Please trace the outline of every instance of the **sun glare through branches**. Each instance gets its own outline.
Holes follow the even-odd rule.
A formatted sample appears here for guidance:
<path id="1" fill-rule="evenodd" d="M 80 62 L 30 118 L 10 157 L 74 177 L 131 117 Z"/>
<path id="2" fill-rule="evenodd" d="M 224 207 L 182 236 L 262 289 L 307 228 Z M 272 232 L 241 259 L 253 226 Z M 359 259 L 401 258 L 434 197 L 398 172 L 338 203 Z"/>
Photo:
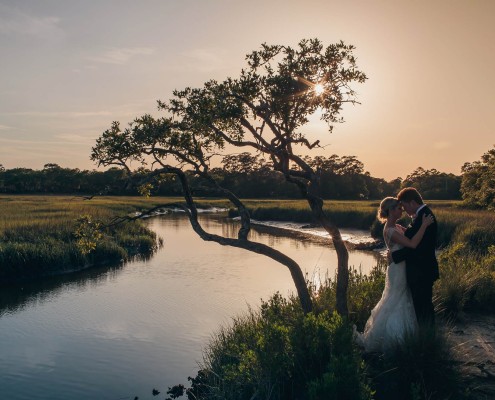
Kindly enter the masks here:
<path id="1" fill-rule="evenodd" d="M 314 85 L 314 90 L 315 94 L 319 96 L 320 95 L 324 93 L 325 89 L 323 85 L 321 84 L 318 84 Z"/>

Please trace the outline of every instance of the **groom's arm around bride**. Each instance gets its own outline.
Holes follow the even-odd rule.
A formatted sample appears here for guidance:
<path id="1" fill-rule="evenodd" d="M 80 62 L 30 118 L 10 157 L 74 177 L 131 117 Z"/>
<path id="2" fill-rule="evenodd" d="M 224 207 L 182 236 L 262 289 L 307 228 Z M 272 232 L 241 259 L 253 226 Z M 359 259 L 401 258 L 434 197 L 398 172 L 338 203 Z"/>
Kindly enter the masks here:
<path id="1" fill-rule="evenodd" d="M 406 272 L 408 284 L 410 288 L 418 321 L 420 325 L 429 324 L 434 322 L 434 313 L 432 301 L 432 289 L 434 281 L 439 277 L 438 263 L 435 255 L 437 232 L 437 223 L 435 218 L 434 222 L 428 226 L 422 239 L 416 249 L 405 248 L 392 252 L 391 256 L 395 263 L 406 262 Z M 405 211 L 413 218 L 412 224 L 408 226 L 404 233 L 406 237 L 411 238 L 414 236 L 421 226 L 423 215 L 434 215 L 430 208 L 424 204 L 421 196 L 417 190 L 413 188 L 405 188 L 399 192 L 397 197 Z"/>

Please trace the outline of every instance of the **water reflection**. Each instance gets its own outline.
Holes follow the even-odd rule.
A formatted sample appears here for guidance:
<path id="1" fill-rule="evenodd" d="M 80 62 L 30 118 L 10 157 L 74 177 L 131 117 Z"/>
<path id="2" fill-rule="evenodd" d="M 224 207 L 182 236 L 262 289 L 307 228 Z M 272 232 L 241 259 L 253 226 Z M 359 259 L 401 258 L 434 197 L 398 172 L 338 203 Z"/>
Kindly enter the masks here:
<path id="1" fill-rule="evenodd" d="M 256 242 L 264 242 L 274 248 L 284 240 L 290 240 L 292 246 L 298 247 L 302 246 L 304 248 L 308 246 L 310 241 L 308 238 L 304 238 L 300 234 L 298 238 L 297 233 L 259 225 L 253 225 L 249 234 L 249 240 Z M 222 235 L 228 237 L 237 237 L 240 223 L 231 219 L 225 219 L 222 225 Z M 293 240 L 297 238 L 298 240 Z"/>
<path id="2" fill-rule="evenodd" d="M 23 400 L 78 400 L 89 399 L 148 398 L 151 388 L 172 386 L 195 374 L 202 356 L 201 350 L 220 325 L 228 324 L 231 318 L 244 312 L 249 305 L 255 308 L 276 291 L 286 295 L 295 291 L 289 271 L 282 265 L 264 256 L 241 249 L 203 241 L 194 233 L 185 215 L 168 215 L 148 219 L 147 224 L 165 241 L 162 247 L 148 260 L 134 260 L 124 265 L 96 268 L 69 275 L 49 278 L 0 288 L 0 386 L 3 398 Z M 316 280 L 327 275 L 333 276 L 337 262 L 335 252 L 329 245 L 292 237 L 261 227 L 254 227 L 250 239 L 273 246 L 298 262 L 305 273 Z M 237 236 L 238 223 L 213 216 L 200 216 L 206 230 L 219 235 Z M 373 252 L 350 252 L 350 264 L 369 269 L 376 264 Z"/>
<path id="3" fill-rule="evenodd" d="M 94 267 L 89 269 L 68 274 L 50 277 L 46 277 L 42 279 L 11 284 L 0 287 L 0 318 L 5 314 L 12 314 L 45 301 L 51 301 L 57 296 L 63 293 L 73 291 L 81 291 L 100 286 L 106 284 L 110 281 L 117 279 L 118 274 L 122 272 L 125 263 L 119 263 L 119 265 Z"/>
<path id="4" fill-rule="evenodd" d="M 28 281 L 1 287 L 0 294 L 0 317 L 6 314 L 16 313 L 31 305 L 51 300 L 62 293 L 74 291 L 83 291 L 89 288 L 95 288 L 115 280 L 124 268 L 124 262 L 117 265 L 94 267 L 89 269 L 65 275 L 49 277 L 34 281 Z M 310 238 L 302 234 L 266 226 L 257 225 L 252 227 L 249 236 L 250 241 L 261 242 L 276 248 L 284 248 L 289 253 L 300 250 L 306 250 L 320 246 L 321 250 L 320 256 L 311 269 L 306 264 L 306 272 L 317 280 L 321 280 L 321 274 L 333 276 L 327 273 L 326 269 L 333 269 L 328 261 L 324 258 L 325 248 L 332 249 L 330 240 L 316 237 Z M 210 232 L 220 234 L 226 237 L 237 237 L 240 224 L 236 221 L 225 217 L 225 215 L 200 215 L 200 220 L 205 229 Z M 176 234 L 188 226 L 188 220 L 184 214 L 170 214 L 147 220 L 153 226 L 166 226 L 167 231 L 164 238 L 166 244 L 172 232 Z M 373 267 L 381 256 L 375 252 L 351 251 L 351 265 L 357 268 L 365 266 L 364 271 L 369 269 L 366 265 Z M 136 257 L 130 262 L 149 261 L 152 256 Z M 352 254 L 364 256 L 365 261 L 360 257 L 353 257 Z M 187 241 L 184 247 L 189 247 Z M 165 252 L 169 250 L 166 245 Z"/>

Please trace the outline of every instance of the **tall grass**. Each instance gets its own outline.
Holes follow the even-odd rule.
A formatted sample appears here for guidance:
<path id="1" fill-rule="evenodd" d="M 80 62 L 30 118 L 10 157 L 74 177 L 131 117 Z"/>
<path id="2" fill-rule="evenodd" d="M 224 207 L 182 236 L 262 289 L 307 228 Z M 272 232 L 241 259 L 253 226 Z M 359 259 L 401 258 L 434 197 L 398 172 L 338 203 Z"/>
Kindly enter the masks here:
<path id="1" fill-rule="evenodd" d="M 402 399 L 407 400 L 460 398 L 460 378 L 450 361 L 452 357 L 443 331 L 422 331 L 418 336 L 406 338 L 404 345 L 393 350 L 385 356 L 376 354 L 361 354 L 354 342 L 351 324 L 364 325 L 371 308 L 381 296 L 384 283 L 384 267 L 379 264 L 368 277 L 354 270 L 350 276 L 350 321 L 343 319 L 334 313 L 335 282 L 328 278 L 320 288 L 311 287 L 315 307 L 312 313 L 304 315 L 297 300 L 291 297 L 287 300 L 277 293 L 262 304 L 258 310 L 250 310 L 241 317 L 234 318 L 230 325 L 222 327 L 211 339 L 204 352 L 204 359 L 198 375 L 191 379 L 192 385 L 187 392 L 189 399 L 247 399 Z"/>
<path id="2" fill-rule="evenodd" d="M 159 245 L 155 234 L 141 224 L 126 224 L 106 229 L 103 236 L 94 250 L 87 254 L 78 246 L 75 234 L 77 219 L 82 215 L 88 215 L 104 224 L 114 217 L 146 208 L 152 204 L 149 200 L 137 198 L 100 198 L 89 201 L 65 196 L 0 196 L 0 282 L 7 282 L 16 280 L 33 278 L 81 269 L 87 266 L 124 260 L 136 254 L 149 254 Z"/>
<path id="3" fill-rule="evenodd" d="M 495 244 L 481 251 L 475 251 L 468 242 L 456 242 L 442 253 L 439 258 L 441 278 L 435 283 L 435 300 L 437 312 L 455 318 L 463 312 L 483 312 L 492 313 L 495 309 Z"/>
<path id="4" fill-rule="evenodd" d="M 245 204 L 249 210 L 252 218 L 259 220 L 287 221 L 313 223 L 313 219 L 311 211 L 306 201 L 300 200 L 246 200 Z M 325 209 L 330 218 L 340 227 L 350 227 L 362 229 L 369 229 L 375 219 L 378 203 L 369 201 L 325 201 Z M 229 211 L 229 216 L 237 216 L 237 210 L 233 209 Z"/>

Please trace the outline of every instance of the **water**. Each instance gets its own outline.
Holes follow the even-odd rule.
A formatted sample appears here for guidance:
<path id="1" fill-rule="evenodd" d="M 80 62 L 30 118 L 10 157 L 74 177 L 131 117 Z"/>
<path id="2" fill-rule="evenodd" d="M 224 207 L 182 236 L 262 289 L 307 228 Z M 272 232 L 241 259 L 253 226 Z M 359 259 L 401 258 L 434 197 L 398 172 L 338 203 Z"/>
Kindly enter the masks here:
<path id="1" fill-rule="evenodd" d="M 285 295 L 295 290 L 288 269 L 262 256 L 238 249 L 203 241 L 193 232 L 185 216 L 169 215 L 150 219 L 146 222 L 164 239 L 164 246 L 149 260 L 132 262 L 119 266 L 93 269 L 79 273 L 0 289 L 0 391 L 2 400 L 30 399 L 73 400 L 86 399 L 152 399 L 152 388 L 161 389 L 163 397 L 167 387 L 180 383 L 187 384 L 187 377 L 196 375 L 201 357 L 201 350 L 221 324 L 229 324 L 230 318 L 245 311 L 249 305 L 255 307 L 277 290 Z M 250 238 L 273 246 L 294 258 L 308 275 L 315 279 L 328 273 L 333 276 L 336 263 L 335 251 L 320 245 L 254 231 Z M 225 235 L 235 235 L 235 222 L 224 223 L 216 217 L 202 217 L 206 231 Z M 375 253 L 355 251 L 350 253 L 350 265 L 362 266 L 365 271 L 376 264 Z"/>

